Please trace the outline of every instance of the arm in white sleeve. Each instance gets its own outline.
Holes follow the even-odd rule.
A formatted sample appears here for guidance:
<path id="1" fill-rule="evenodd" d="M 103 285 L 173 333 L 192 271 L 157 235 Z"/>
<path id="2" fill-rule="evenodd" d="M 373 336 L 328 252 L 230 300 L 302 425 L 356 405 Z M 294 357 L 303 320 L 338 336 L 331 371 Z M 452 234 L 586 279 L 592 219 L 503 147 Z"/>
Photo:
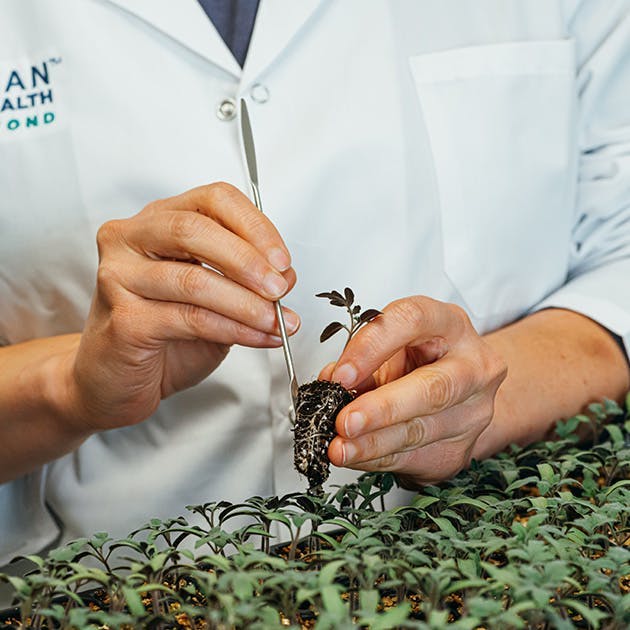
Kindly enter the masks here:
<path id="1" fill-rule="evenodd" d="M 575 219 L 570 247 L 570 268 L 567 282 L 538 305 L 533 310 L 552 307 L 566 308 L 588 316 L 623 339 L 627 354 L 630 349 L 630 3 L 626 0 L 604 3 L 587 0 L 578 6 L 571 23 L 571 30 L 576 39 L 578 58 L 579 113 L 578 122 L 579 164 Z"/>

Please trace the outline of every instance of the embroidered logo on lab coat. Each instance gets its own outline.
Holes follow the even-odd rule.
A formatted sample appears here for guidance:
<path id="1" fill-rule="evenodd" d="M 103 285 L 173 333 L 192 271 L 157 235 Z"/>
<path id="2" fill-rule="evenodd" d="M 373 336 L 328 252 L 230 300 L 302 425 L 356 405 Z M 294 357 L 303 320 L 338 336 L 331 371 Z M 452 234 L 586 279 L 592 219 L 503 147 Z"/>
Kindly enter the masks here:
<path id="1" fill-rule="evenodd" d="M 49 131 L 60 125 L 59 72 L 63 63 L 62 57 L 52 54 L 42 54 L 22 58 L 12 62 L 0 61 L 0 141 L 22 138 Z"/>

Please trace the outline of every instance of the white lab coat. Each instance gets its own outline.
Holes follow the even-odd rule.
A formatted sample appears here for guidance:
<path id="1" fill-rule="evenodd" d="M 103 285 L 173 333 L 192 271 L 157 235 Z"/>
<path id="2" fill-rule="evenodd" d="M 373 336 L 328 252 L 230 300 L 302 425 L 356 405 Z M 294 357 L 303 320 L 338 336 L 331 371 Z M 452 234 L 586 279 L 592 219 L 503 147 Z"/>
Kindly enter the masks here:
<path id="1" fill-rule="evenodd" d="M 424 294 L 465 306 L 479 332 L 489 331 L 540 307 L 559 306 L 583 312 L 630 342 L 630 3 L 545 0 L 262 0 L 246 64 L 242 72 L 195 0 L 3 0 L 0 4 L 0 176 L 0 338 L 6 343 L 81 330 L 88 310 L 97 261 L 94 240 L 97 227 L 109 218 L 131 216 L 152 200 L 220 179 L 248 190 L 237 120 L 221 120 L 215 112 L 224 98 L 247 98 L 257 147 L 262 203 L 291 249 L 299 283 L 285 301 L 302 315 L 303 327 L 292 343 L 300 380 L 308 380 L 339 353 L 341 340 L 318 344 L 319 330 L 337 314 L 314 293 L 352 285 L 364 307 L 380 307 L 404 295 Z M 306 486 L 293 470 L 286 375 L 281 351 L 234 348 L 216 373 L 198 386 L 164 401 L 157 413 L 141 425 L 95 435 L 78 450 L 32 475 L 0 487 L 0 558 L 38 550 L 61 534 L 61 540 L 103 529 L 120 536 L 150 517 L 180 514 L 187 503 L 287 492 Z M 331 482 L 347 481 L 354 473 L 336 470 Z"/>

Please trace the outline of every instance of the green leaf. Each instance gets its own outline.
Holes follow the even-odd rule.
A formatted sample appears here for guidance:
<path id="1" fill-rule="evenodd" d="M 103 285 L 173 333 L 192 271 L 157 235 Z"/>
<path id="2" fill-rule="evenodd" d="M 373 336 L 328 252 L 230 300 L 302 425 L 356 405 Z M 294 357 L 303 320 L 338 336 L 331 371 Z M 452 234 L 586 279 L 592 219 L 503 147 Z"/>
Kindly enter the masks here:
<path id="1" fill-rule="evenodd" d="M 336 617 L 341 618 L 346 616 L 346 606 L 340 596 L 340 594 L 337 588 L 331 584 L 321 587 L 321 597 L 325 610 L 329 611 Z"/>
<path id="2" fill-rule="evenodd" d="M 439 497 L 430 496 L 424 495 L 418 495 L 413 499 L 412 504 L 415 507 L 421 509 L 425 509 L 431 505 L 440 501 Z"/>
<path id="3" fill-rule="evenodd" d="M 429 516 L 436 524 L 441 531 L 449 536 L 457 538 L 460 537 L 460 534 L 450 521 L 446 518 Z"/>
<path id="4" fill-rule="evenodd" d="M 365 613 L 370 613 L 376 610 L 378 605 L 380 601 L 380 595 L 378 590 L 374 589 L 362 589 L 359 593 L 359 601 L 361 610 Z"/>
<path id="5" fill-rule="evenodd" d="M 519 489 L 529 484 L 536 483 L 539 481 L 539 477 L 535 476 L 529 476 L 524 478 L 518 478 L 508 486 L 505 490 L 506 493 L 510 493 L 517 489 Z"/>
<path id="6" fill-rule="evenodd" d="M 554 481 L 555 472 L 553 468 L 549 463 L 544 462 L 537 464 L 537 468 L 539 472 L 541 479 L 550 483 Z"/>
<path id="7" fill-rule="evenodd" d="M 242 601 L 246 601 L 250 600 L 253 594 L 254 588 L 252 581 L 252 576 L 245 573 L 237 573 L 232 580 L 232 585 L 233 591 L 237 598 Z"/>
<path id="8" fill-rule="evenodd" d="M 621 488 L 630 486 L 630 479 L 623 479 L 616 482 L 611 486 L 606 489 L 603 496 L 607 496 L 616 490 L 620 489 Z"/>
<path id="9" fill-rule="evenodd" d="M 327 524 L 331 524 L 336 525 L 346 530 L 351 533 L 356 537 L 360 536 L 359 535 L 359 529 L 348 521 L 338 518 L 334 518 L 336 519 L 331 519 L 326 521 Z"/>
<path id="10" fill-rule="evenodd" d="M 376 616 L 376 617 L 371 625 L 371 630 L 391 630 L 391 629 L 401 625 L 409 618 L 411 607 L 408 601 L 397 605 Z"/>
<path id="11" fill-rule="evenodd" d="M 571 599 L 562 599 L 559 603 L 571 609 L 579 614 L 590 624 L 594 627 L 598 628 L 601 620 L 607 617 L 607 614 L 596 608 L 591 608 L 579 601 Z"/>
<path id="12" fill-rule="evenodd" d="M 605 430 L 607 431 L 610 436 L 612 442 L 615 447 L 621 447 L 624 443 L 624 437 L 622 432 L 619 426 L 614 424 L 609 424 L 605 426 Z"/>
<path id="13" fill-rule="evenodd" d="M 139 593 L 135 589 L 128 586 L 122 586 L 121 589 L 130 613 L 135 616 L 141 618 L 146 614 L 146 611 Z"/>
<path id="14" fill-rule="evenodd" d="M 466 496 L 462 496 L 452 500 L 448 500 L 448 506 L 467 505 L 472 506 L 477 508 L 483 511 L 488 508 L 488 504 L 478 498 L 474 498 Z"/>
<path id="15" fill-rule="evenodd" d="M 337 576 L 339 569 L 346 564 L 346 559 L 342 560 L 338 560 L 327 563 L 320 571 L 318 581 L 321 586 L 333 583 Z"/>

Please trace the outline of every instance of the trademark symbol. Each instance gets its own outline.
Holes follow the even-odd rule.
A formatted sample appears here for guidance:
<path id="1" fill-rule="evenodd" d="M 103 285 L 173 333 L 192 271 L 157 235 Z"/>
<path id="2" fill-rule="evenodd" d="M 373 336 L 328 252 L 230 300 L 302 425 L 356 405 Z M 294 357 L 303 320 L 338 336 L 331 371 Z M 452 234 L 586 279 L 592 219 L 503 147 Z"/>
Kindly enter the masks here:
<path id="1" fill-rule="evenodd" d="M 51 57 L 48 61 L 50 62 L 48 63 L 55 64 L 53 65 L 59 64 L 62 62 L 62 58 L 60 57 Z"/>

